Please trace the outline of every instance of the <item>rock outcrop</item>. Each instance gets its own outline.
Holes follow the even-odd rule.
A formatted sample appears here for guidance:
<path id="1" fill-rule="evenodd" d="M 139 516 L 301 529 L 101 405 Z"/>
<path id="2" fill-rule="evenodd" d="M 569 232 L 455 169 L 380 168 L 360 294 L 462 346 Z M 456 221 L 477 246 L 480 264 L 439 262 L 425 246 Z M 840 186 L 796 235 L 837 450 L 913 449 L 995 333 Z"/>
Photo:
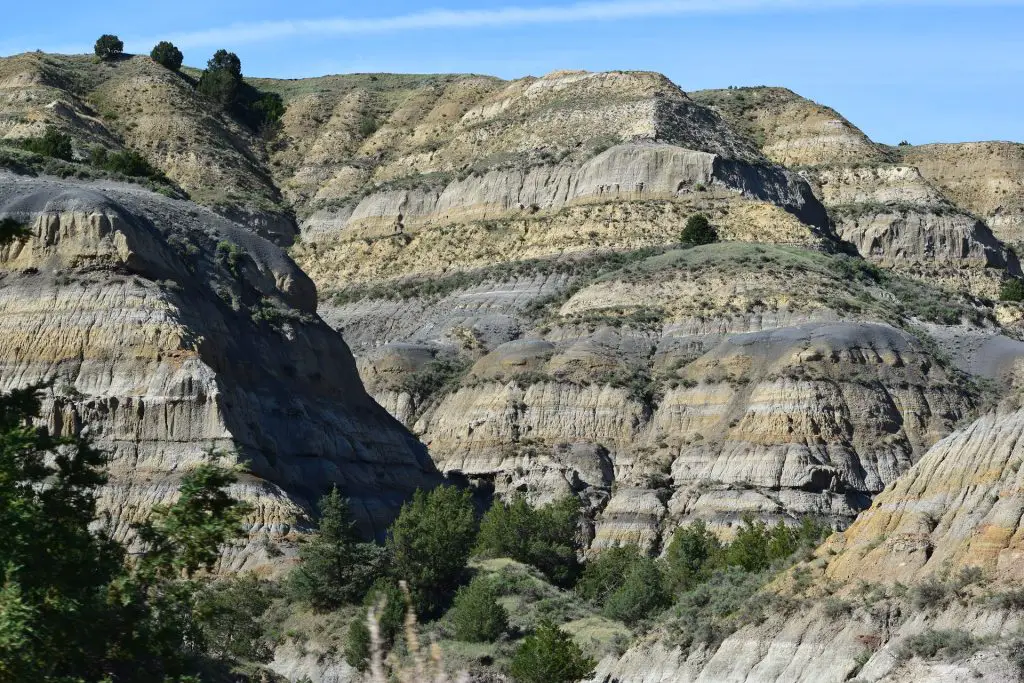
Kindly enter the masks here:
<path id="1" fill-rule="evenodd" d="M 904 161 L 917 167 L 927 179 L 941 189 L 953 202 L 985 220 L 997 237 L 1007 243 L 1019 245 L 1024 239 L 1024 145 L 1010 142 L 982 142 L 974 143 L 926 145 L 901 148 Z"/>
<path id="2" fill-rule="evenodd" d="M 332 482 L 353 499 L 355 512 L 367 532 L 380 532 L 406 494 L 440 480 L 423 447 L 365 393 L 345 341 L 317 317 L 315 286 L 276 245 L 198 206 L 129 186 L 39 179 L 1 174 L 0 216 L 26 223 L 32 236 L 0 250 L 0 389 L 49 381 L 44 420 L 58 433 L 75 433 L 87 426 L 97 445 L 111 453 L 111 480 L 103 492 L 103 505 L 121 536 L 154 505 L 174 494 L 178 477 L 219 450 L 224 461 L 246 463 L 249 471 L 238 485 L 238 495 L 254 504 L 250 544 L 232 561 L 258 564 L 271 543 L 286 535 Z"/>
<path id="3" fill-rule="evenodd" d="M 979 145 L 979 149 L 936 146 L 890 148 L 876 144 L 838 113 L 781 88 L 740 88 L 692 93 L 694 99 L 716 109 L 737 129 L 746 131 L 760 146 L 765 155 L 777 163 L 799 167 L 831 214 L 840 237 L 853 245 L 864 258 L 957 288 L 965 286 L 976 294 L 995 297 L 1000 277 L 984 269 L 995 268 L 1020 276 L 1018 258 L 1000 242 L 1014 235 L 1017 207 L 1012 197 L 1021 176 L 1017 150 L 1011 145 Z M 959 161 L 976 166 L 960 170 Z"/>
<path id="4" fill-rule="evenodd" d="M 618 661 L 605 661 L 594 681 L 626 683 L 654 681 L 871 681 L 1019 681 L 1020 670 L 1011 657 L 1024 616 L 1016 602 L 999 596 L 1013 595 L 1022 578 L 1021 511 L 1024 507 L 1021 465 L 1024 461 L 1024 411 L 1001 411 L 987 415 L 935 445 L 915 466 L 881 494 L 850 528 L 827 541 L 806 568 L 814 576 L 815 586 L 807 597 L 814 606 L 741 629 L 714 650 L 681 648 L 655 638 L 633 649 Z M 968 633 L 967 653 L 941 659 L 922 658 L 907 650 L 913 638 L 939 632 Z M 770 590 L 792 591 L 783 581 Z M 832 604 L 845 606 L 829 609 L 825 595 L 832 593 Z M 916 587 L 931 585 L 930 593 Z"/>
<path id="5" fill-rule="evenodd" d="M 794 247 L 774 247 L 733 243 L 662 253 L 521 264 L 519 275 L 464 274 L 394 289 L 351 290 L 349 302 L 321 305 L 331 323 L 349 331 L 368 390 L 426 442 L 439 466 L 494 486 L 500 494 L 522 489 L 541 500 L 574 492 L 588 501 L 593 516 L 595 548 L 629 542 L 657 548 L 676 525 L 702 518 L 724 534 L 746 513 L 779 520 L 810 514 L 843 526 L 973 409 L 978 393 L 916 336 L 892 307 L 888 286 L 912 287 L 909 283 L 879 283 L 868 273 L 845 272 L 851 260 Z M 919 286 L 914 295 L 944 301 L 944 295 Z"/>
<path id="6" fill-rule="evenodd" d="M 208 206 L 278 243 L 290 244 L 298 228 L 269 172 L 263 142 L 255 132 L 198 95 L 188 75 L 172 72 L 142 54 L 100 63 L 90 55 L 58 55 L 28 53 L 0 59 L 0 138 L 11 141 L 40 135 L 50 126 L 72 137 L 75 158 L 86 161 L 96 147 L 113 152 L 130 149 L 140 153 L 195 202 Z M 78 171 L 103 176 L 102 170 L 79 167 Z"/>

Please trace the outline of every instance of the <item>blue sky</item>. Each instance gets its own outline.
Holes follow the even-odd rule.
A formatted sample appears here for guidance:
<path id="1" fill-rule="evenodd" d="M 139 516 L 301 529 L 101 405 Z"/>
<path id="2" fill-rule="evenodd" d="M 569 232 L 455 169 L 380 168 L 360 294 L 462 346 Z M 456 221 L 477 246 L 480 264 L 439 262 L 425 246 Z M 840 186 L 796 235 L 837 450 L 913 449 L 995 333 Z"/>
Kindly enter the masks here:
<path id="1" fill-rule="evenodd" d="M 432 0 L 428 3 L 406 0 L 282 2 L 278 0 L 179 0 L 172 2 L 49 0 L 43 22 L 37 5 L 10 1 L 0 25 L 0 55 L 34 49 L 64 52 L 89 52 L 96 36 L 107 31 L 121 36 L 130 52 L 147 52 L 155 41 L 167 37 L 182 47 L 187 64 L 199 66 L 220 46 L 238 53 L 248 76 L 298 77 L 358 71 L 487 73 L 507 78 L 541 74 L 557 69 L 639 69 L 663 72 L 686 90 L 733 85 L 779 84 L 835 108 L 877 140 L 888 143 L 1002 139 L 1024 141 L 1024 0 L 597 0 L 581 3 L 559 0 Z"/>

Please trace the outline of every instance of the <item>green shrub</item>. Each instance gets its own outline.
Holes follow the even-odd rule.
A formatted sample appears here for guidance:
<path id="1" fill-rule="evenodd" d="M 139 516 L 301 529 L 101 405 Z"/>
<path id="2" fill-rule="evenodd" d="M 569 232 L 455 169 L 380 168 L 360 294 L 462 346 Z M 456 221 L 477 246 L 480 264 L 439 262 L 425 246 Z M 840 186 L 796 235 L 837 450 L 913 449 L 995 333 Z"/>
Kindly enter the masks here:
<path id="1" fill-rule="evenodd" d="M 319 506 L 321 515 L 316 532 L 299 548 L 299 564 L 288 577 L 288 590 L 297 599 L 308 604 L 317 611 L 328 611 L 346 604 L 360 603 L 380 570 L 382 550 L 374 544 L 360 542 L 354 523 L 350 518 L 348 503 L 335 488 L 320 500 Z"/>
<path id="2" fill-rule="evenodd" d="M 358 131 L 361 138 L 368 138 L 376 132 L 378 128 L 377 122 L 372 115 L 367 114 L 361 117 L 359 121 Z"/>
<path id="3" fill-rule="evenodd" d="M 633 566 L 640 562 L 643 558 L 638 547 L 634 545 L 627 545 L 603 550 L 587 562 L 575 589 L 580 596 L 599 605 L 604 605 L 608 598 L 622 586 Z"/>
<path id="4" fill-rule="evenodd" d="M 693 214 L 688 220 L 681 234 L 680 238 L 682 242 L 697 245 L 704 245 L 714 243 L 718 241 L 717 231 L 711 225 L 707 216 L 700 214 Z"/>
<path id="5" fill-rule="evenodd" d="M 553 624 L 545 623 L 539 626 L 533 634 L 526 638 L 517 650 L 509 667 L 509 673 L 517 683 L 571 683 L 589 676 L 593 671 L 596 662 L 586 657 L 570 636 Z"/>
<path id="6" fill-rule="evenodd" d="M 107 170 L 133 177 L 150 177 L 156 175 L 156 171 L 142 155 L 133 150 L 124 150 L 107 155 L 102 167 Z"/>
<path id="7" fill-rule="evenodd" d="M 351 666 L 359 671 L 366 671 L 371 653 L 371 637 L 368 625 L 366 612 L 360 612 L 351 622 L 347 632 L 344 653 L 345 661 Z"/>
<path id="8" fill-rule="evenodd" d="M 493 642 L 508 630 L 508 614 L 502 605 L 497 601 L 498 593 L 489 580 L 483 577 L 478 577 L 458 591 L 449 614 L 456 639 L 468 642 Z"/>
<path id="9" fill-rule="evenodd" d="M 260 92 L 249 108 L 254 119 L 254 127 L 260 130 L 266 130 L 276 125 L 283 116 L 285 109 L 282 98 L 277 93 L 264 92 Z"/>
<path id="10" fill-rule="evenodd" d="M 1017 278 L 1012 278 L 1004 282 L 1000 290 L 1000 297 L 1001 301 L 1016 302 L 1024 301 L 1024 281 Z"/>
<path id="11" fill-rule="evenodd" d="M 385 577 L 377 580 L 367 593 L 363 603 L 366 608 L 374 607 L 377 611 L 376 616 L 382 644 L 386 648 L 391 646 L 403 628 L 407 609 L 407 601 L 405 595 L 396 581 L 391 578 Z"/>
<path id="12" fill-rule="evenodd" d="M 239 658 L 250 661 L 267 661 L 273 656 L 263 637 L 263 625 L 260 619 L 271 605 L 271 597 L 268 586 L 250 574 L 218 580 L 208 585 L 197 594 L 196 617 L 209 648 L 210 653 L 221 659 Z"/>
<path id="13" fill-rule="evenodd" d="M 948 603 L 951 596 L 951 591 L 949 586 L 944 582 L 933 577 L 916 585 L 911 589 L 910 594 L 912 604 L 919 609 L 927 609 L 943 607 Z"/>
<path id="14" fill-rule="evenodd" d="M 386 650 L 391 648 L 404 624 L 406 605 L 404 596 L 398 585 L 392 580 L 382 578 L 378 580 L 366 595 L 364 601 L 364 606 L 352 620 L 349 625 L 346 636 L 344 652 L 345 659 L 348 664 L 360 671 L 364 671 L 368 664 L 371 652 L 371 638 L 367 621 L 370 608 L 375 609 L 375 617 L 382 648 Z"/>
<path id="15" fill-rule="evenodd" d="M 663 586 L 662 576 L 654 559 L 642 557 L 628 569 L 621 585 L 606 600 L 603 612 L 608 618 L 619 620 L 632 626 L 656 614 L 669 605 L 671 601 Z"/>
<path id="16" fill-rule="evenodd" d="M 0 218 L 0 246 L 4 246 L 14 242 L 29 238 L 32 234 L 26 225 L 10 217 Z"/>
<path id="17" fill-rule="evenodd" d="M 438 358 L 427 363 L 416 371 L 404 377 L 397 388 L 409 394 L 418 406 L 423 406 L 432 398 L 436 396 L 442 396 L 456 389 L 462 377 L 469 368 L 471 361 L 458 358 Z"/>
<path id="18" fill-rule="evenodd" d="M 963 658 L 975 652 L 979 646 L 978 642 L 969 632 L 958 630 L 928 630 L 907 639 L 904 643 L 899 653 L 901 658 L 908 659 L 915 656 L 926 660 L 941 659 L 955 660 Z"/>
<path id="19" fill-rule="evenodd" d="M 826 617 L 832 620 L 838 619 L 851 613 L 852 609 L 851 603 L 836 597 L 832 596 L 823 601 L 823 611 Z"/>
<path id="20" fill-rule="evenodd" d="M 217 243 L 216 250 L 217 260 L 233 274 L 237 279 L 241 274 L 240 268 L 244 254 L 241 248 L 232 242 L 226 240 L 222 240 Z"/>
<path id="21" fill-rule="evenodd" d="M 705 580 L 714 566 L 719 562 L 722 549 L 722 544 L 718 539 L 706 526 L 703 520 L 698 520 L 688 526 L 677 529 L 668 548 L 664 559 L 666 584 L 668 589 L 674 594 L 692 589 L 696 584 Z"/>
<path id="22" fill-rule="evenodd" d="M 476 522 L 470 491 L 442 485 L 428 493 L 418 489 L 411 502 L 406 503 L 390 528 L 387 543 L 392 574 L 397 580 L 407 580 L 417 612 L 422 614 L 436 613 L 444 604 L 463 576 L 470 553 L 476 538 Z"/>
<path id="23" fill-rule="evenodd" d="M 673 640 L 684 647 L 698 644 L 717 645 L 742 624 L 744 613 L 755 617 L 760 606 L 753 602 L 755 594 L 774 576 L 769 572 L 748 573 L 738 567 L 730 567 L 714 571 L 705 582 L 678 596 L 676 604 L 671 610 L 672 616 L 667 625 Z"/>
<path id="24" fill-rule="evenodd" d="M 179 49 L 171 43 L 167 41 L 160 41 L 155 45 L 150 54 L 151 59 L 157 63 L 172 71 L 179 71 L 183 61 L 183 55 Z"/>
<path id="25" fill-rule="evenodd" d="M 70 137 L 53 127 L 48 127 L 43 136 L 34 138 L 27 138 L 22 141 L 22 146 L 27 150 L 45 156 L 60 159 L 67 161 L 72 161 L 73 157 L 72 142 Z"/>
<path id="26" fill-rule="evenodd" d="M 96 42 L 94 46 L 94 52 L 97 57 L 104 60 L 109 60 L 120 56 L 123 52 L 123 43 L 117 36 L 109 34 L 103 34 Z"/>
<path id="27" fill-rule="evenodd" d="M 509 503 L 495 502 L 482 519 L 476 549 L 479 554 L 492 557 L 509 557 L 540 569 L 550 581 L 561 586 L 568 586 L 574 583 L 580 569 L 577 557 L 577 540 L 579 517 L 579 501 L 574 497 L 569 497 L 535 509 L 530 506 L 522 495 L 516 495 Z"/>

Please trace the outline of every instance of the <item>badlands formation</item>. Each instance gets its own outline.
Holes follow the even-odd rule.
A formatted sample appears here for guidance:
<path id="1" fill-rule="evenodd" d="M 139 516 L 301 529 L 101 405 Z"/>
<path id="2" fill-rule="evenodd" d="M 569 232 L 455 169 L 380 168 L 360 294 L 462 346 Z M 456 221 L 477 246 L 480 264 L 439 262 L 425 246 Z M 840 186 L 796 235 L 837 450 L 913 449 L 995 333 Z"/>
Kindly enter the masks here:
<path id="1" fill-rule="evenodd" d="M 409 492 L 452 478 L 502 496 L 519 490 L 540 503 L 572 493 L 584 502 L 589 552 L 630 542 L 660 553 L 676 528 L 699 519 L 727 539 L 746 514 L 772 522 L 812 516 L 838 529 L 820 550 L 762 593 L 780 609 L 710 647 L 681 642 L 669 619 L 623 653 L 600 662 L 596 682 L 1017 680 L 1007 650 L 1021 617 L 1012 600 L 999 600 L 1020 578 L 1020 412 L 1013 412 L 1024 336 L 1022 306 L 999 300 L 1004 283 L 1023 276 L 1014 247 L 1024 241 L 1024 145 L 1004 143 L 888 147 L 874 142 L 838 113 L 781 88 L 742 88 L 688 93 L 658 74 L 561 72 L 511 81 L 473 75 L 410 76 L 361 74 L 289 81 L 250 79 L 252 86 L 281 95 L 286 108 L 279 126 L 260 135 L 200 101 L 187 79 L 138 56 L 98 65 L 88 58 L 31 53 L 0 59 L 0 174 L 0 216 L 27 224 L 31 237 L 0 249 L 0 389 L 48 381 L 47 421 L 60 432 L 88 429 L 115 456 L 104 502 L 120 532 L 174 492 L 176 479 L 212 452 L 250 464 L 237 494 L 255 504 L 252 542 L 229 561 L 232 567 L 266 565 L 306 522 L 313 501 L 335 482 L 351 498 L 364 533 L 379 533 Z M 138 150 L 165 178 L 144 187 L 57 160 L 41 165 L 14 144 L 49 127 L 69 134 L 79 160 L 95 147 Z M 958 661 L 934 662 L 899 655 L 914 636 L 969 627 L 978 646 Z M 696 212 L 708 216 L 721 241 L 697 248 L 679 243 L 682 226 Z M 941 581 L 946 598 L 915 610 L 916 585 Z"/>

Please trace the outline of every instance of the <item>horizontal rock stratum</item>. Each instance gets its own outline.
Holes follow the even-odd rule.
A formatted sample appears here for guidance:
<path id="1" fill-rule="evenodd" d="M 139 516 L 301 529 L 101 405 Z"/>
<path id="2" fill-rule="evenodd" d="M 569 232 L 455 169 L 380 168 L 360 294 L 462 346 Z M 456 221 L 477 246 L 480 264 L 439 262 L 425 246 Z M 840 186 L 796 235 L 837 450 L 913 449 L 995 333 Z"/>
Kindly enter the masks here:
<path id="1" fill-rule="evenodd" d="M 75 433 L 85 428 L 99 446 L 112 454 L 111 481 L 104 490 L 103 505 L 119 535 L 176 491 L 178 477 L 216 451 L 225 462 L 245 462 L 249 472 L 237 486 L 237 495 L 254 504 L 250 544 L 234 561 L 254 563 L 266 558 L 267 546 L 293 530 L 317 498 L 334 483 L 351 498 L 365 530 L 380 532 L 409 492 L 440 480 L 424 448 L 364 392 L 352 357 L 341 336 L 318 319 L 314 285 L 277 246 L 233 223 L 189 202 L 174 200 L 131 186 L 28 178 L 0 172 L 0 216 L 27 224 L 32 237 L 0 249 L 0 387 L 6 389 L 46 381 L 45 422 L 58 433 Z"/>
<path id="2" fill-rule="evenodd" d="M 523 491 L 535 502 L 573 494 L 584 503 L 586 552 L 634 543 L 657 555 L 679 527 L 700 519 L 727 539 L 745 516 L 791 524 L 808 515 L 839 530 L 822 548 L 749 600 L 772 607 L 766 618 L 695 646 L 671 611 L 625 653 L 600 662 L 598 683 L 690 681 L 874 681 L 1017 680 L 1000 640 L 1018 642 L 1020 561 L 1020 414 L 1014 407 L 1024 367 L 1024 305 L 998 299 L 1023 276 L 1014 248 L 1024 233 L 1024 145 L 1007 142 L 893 147 L 876 143 L 838 112 L 782 88 L 733 88 L 688 93 L 654 72 L 560 72 L 508 81 L 479 75 L 356 74 L 297 80 L 247 79 L 250 86 L 282 96 L 281 122 L 260 132 L 199 96 L 189 74 L 174 74 L 139 55 L 100 63 L 88 57 L 31 53 L 0 59 L 0 215 L 28 225 L 31 236 L 0 250 L 0 389 L 48 381 L 45 422 L 61 434 L 87 430 L 114 458 L 103 502 L 119 535 L 174 492 L 179 477 L 210 455 L 250 467 L 234 492 L 255 505 L 249 545 L 227 556 L 227 568 L 262 565 L 290 542 L 316 497 L 336 483 L 351 499 L 365 533 L 378 533 L 413 489 L 437 485 L 445 474 L 501 496 Z M 976 654 L 941 663 L 901 655 L 908 637 L 964 628 L 979 636 Z M 89 163 L 96 150 L 139 152 L 160 174 L 132 181 Z M 44 158 L 20 147 L 50 127 L 71 136 L 72 161 Z M 281 651 L 279 669 L 294 672 L 350 671 L 312 653 Z M 682 229 L 696 213 L 706 216 L 718 242 L 697 246 L 683 241 Z M 922 609 L 916 590 L 936 584 L 948 597 Z"/>
<path id="3" fill-rule="evenodd" d="M 898 682 L 981 680 L 1010 683 L 1019 680 L 1019 670 L 1012 662 L 1008 646 L 1023 624 L 1020 611 L 998 596 L 1019 586 L 1022 576 L 1021 520 L 1024 501 L 1021 466 L 1024 461 L 1024 411 L 1002 411 L 987 415 L 935 445 L 920 461 L 876 499 L 848 530 L 829 539 L 806 567 L 814 579 L 809 608 L 786 616 L 772 616 L 762 625 L 745 627 L 725 640 L 715 651 L 675 647 L 656 637 L 626 653 L 620 661 L 603 663 L 594 680 L 603 683 L 646 683 L 654 681 L 839 682 L 848 680 Z M 978 652 L 963 660 L 943 661 L 909 660 L 899 654 L 908 639 L 935 630 L 963 630 L 979 640 Z M 934 605 L 922 606 L 907 597 L 907 590 L 928 582 L 950 581 L 967 567 L 979 570 L 977 584 L 954 599 L 937 598 Z M 871 602 L 865 594 L 885 586 L 884 597 Z M 834 604 L 848 605 L 840 612 L 828 609 L 829 593 Z M 793 591 L 783 581 L 775 590 Z"/>

